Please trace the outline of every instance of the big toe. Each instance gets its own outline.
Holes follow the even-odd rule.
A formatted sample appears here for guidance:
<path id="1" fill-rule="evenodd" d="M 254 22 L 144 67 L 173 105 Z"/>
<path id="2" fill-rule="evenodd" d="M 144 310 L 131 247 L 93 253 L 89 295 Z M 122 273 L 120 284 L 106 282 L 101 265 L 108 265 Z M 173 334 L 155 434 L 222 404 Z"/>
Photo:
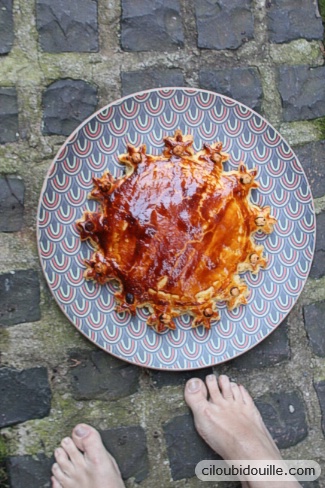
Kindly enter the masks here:
<path id="1" fill-rule="evenodd" d="M 102 442 L 100 435 L 97 430 L 90 426 L 86 424 L 78 424 L 74 429 L 72 433 L 72 437 L 74 442 L 78 448 L 84 453 L 87 459 L 95 463 L 100 463 L 102 459 L 107 458 L 108 453 L 105 448 Z"/>
<path id="2" fill-rule="evenodd" d="M 201 379 L 195 378 L 191 378 L 186 384 L 185 390 L 184 394 L 186 403 L 190 407 L 194 414 L 195 414 L 197 410 L 201 409 L 207 402 L 207 391 L 206 387 L 204 383 Z"/>

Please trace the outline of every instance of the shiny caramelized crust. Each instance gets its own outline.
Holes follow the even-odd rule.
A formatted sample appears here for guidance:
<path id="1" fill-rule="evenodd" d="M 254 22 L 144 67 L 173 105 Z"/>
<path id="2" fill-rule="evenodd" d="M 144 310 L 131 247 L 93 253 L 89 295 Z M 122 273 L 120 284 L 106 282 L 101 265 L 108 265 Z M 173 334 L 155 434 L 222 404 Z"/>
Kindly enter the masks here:
<path id="1" fill-rule="evenodd" d="M 229 310 L 246 303 L 248 292 L 246 284 L 240 279 L 239 274 L 248 271 L 256 273 L 266 265 L 262 246 L 254 244 L 253 235 L 258 231 L 271 234 L 275 220 L 271 215 L 269 207 L 260 208 L 249 201 L 251 189 L 259 187 L 255 179 L 257 170 L 248 170 L 242 162 L 237 171 L 223 172 L 223 164 L 229 157 L 222 149 L 222 143 L 204 144 L 200 152 L 194 153 L 192 135 L 183 136 L 181 130 L 176 130 L 174 137 L 165 137 L 165 148 L 162 155 L 154 156 L 147 154 L 145 145 L 138 148 L 128 145 L 126 153 L 118 158 L 127 168 L 125 176 L 116 180 L 107 172 L 100 178 L 93 178 L 94 188 L 90 195 L 100 203 L 101 211 L 92 213 L 86 211 L 77 225 L 82 240 L 90 239 L 96 250 L 90 260 L 86 260 L 85 278 L 94 280 L 101 284 L 115 279 L 119 284 L 119 290 L 115 295 L 118 303 L 117 310 L 135 313 L 136 307 L 147 307 L 151 314 L 146 322 L 158 332 L 175 328 L 174 317 L 187 313 L 194 315 L 193 326 L 211 327 L 211 322 L 220 319 L 216 301 L 226 301 Z"/>

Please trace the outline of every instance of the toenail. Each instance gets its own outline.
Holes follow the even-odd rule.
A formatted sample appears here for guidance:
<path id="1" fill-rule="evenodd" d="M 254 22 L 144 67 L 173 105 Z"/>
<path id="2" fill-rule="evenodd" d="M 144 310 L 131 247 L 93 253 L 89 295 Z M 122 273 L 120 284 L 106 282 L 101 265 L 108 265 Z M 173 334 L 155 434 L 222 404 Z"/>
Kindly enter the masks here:
<path id="1" fill-rule="evenodd" d="M 62 441 L 62 442 L 64 445 L 68 445 L 70 441 L 70 439 L 68 438 L 64 438 Z"/>
<path id="2" fill-rule="evenodd" d="M 77 426 L 74 431 L 76 436 L 82 438 L 80 437 L 84 437 L 88 434 L 89 430 L 82 426 Z"/>
<path id="3" fill-rule="evenodd" d="M 216 377 L 214 374 L 211 374 L 207 376 L 207 380 L 210 381 L 214 381 Z"/>
<path id="4" fill-rule="evenodd" d="M 200 381 L 196 379 L 190 379 L 187 385 L 188 391 L 192 392 L 196 392 L 200 390 Z"/>

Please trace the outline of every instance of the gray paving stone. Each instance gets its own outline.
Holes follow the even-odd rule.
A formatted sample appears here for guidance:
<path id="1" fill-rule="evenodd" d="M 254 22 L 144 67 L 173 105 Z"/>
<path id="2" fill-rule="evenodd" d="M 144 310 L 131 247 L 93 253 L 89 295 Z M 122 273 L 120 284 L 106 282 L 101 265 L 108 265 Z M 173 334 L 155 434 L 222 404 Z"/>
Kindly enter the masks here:
<path id="1" fill-rule="evenodd" d="M 195 377 L 204 380 L 206 376 L 213 373 L 212 368 L 205 368 L 200 370 L 181 372 L 168 372 L 164 371 L 152 370 L 150 373 L 153 385 L 159 388 L 166 386 L 184 386 L 187 381 L 191 378 Z"/>
<path id="2" fill-rule="evenodd" d="M 317 480 L 313 480 L 315 481 L 299 481 L 300 484 L 302 488 L 318 488 L 319 486 L 319 484 Z"/>
<path id="3" fill-rule="evenodd" d="M 260 412 L 266 425 L 277 445 L 281 450 L 296 445 L 308 436 L 308 430 L 305 413 L 305 407 L 299 391 L 282 391 L 265 395 L 255 400 L 256 405 Z"/>
<path id="4" fill-rule="evenodd" d="M 0 370 L 0 428 L 23 422 L 32 419 L 39 419 L 48 415 L 50 411 L 51 401 L 51 392 L 48 380 L 47 369 L 43 367 L 38 367 L 27 369 L 20 371 L 14 369 L 2 367 Z"/>
<path id="5" fill-rule="evenodd" d="M 43 133 L 48 135 L 55 134 L 68 136 L 88 117 L 96 110 L 97 102 L 97 88 L 90 84 L 82 80 L 63 79 L 54 82 L 47 88 L 43 94 Z"/>
<path id="6" fill-rule="evenodd" d="M 309 143 L 302 146 L 297 146 L 293 148 L 306 173 L 312 192 L 314 198 L 319 198 L 325 195 L 325 174 L 324 170 L 325 150 L 325 140 L 322 140 Z"/>
<path id="7" fill-rule="evenodd" d="M 252 0 L 219 0 L 215 1 L 211 0 L 195 0 L 195 5 L 196 19 L 198 34 L 198 48 L 215 49 L 219 50 L 226 49 L 236 49 L 242 45 L 246 41 L 254 38 L 254 21 L 252 13 Z"/>
<path id="8" fill-rule="evenodd" d="M 122 0 L 121 40 L 122 48 L 127 51 L 167 51 L 171 49 L 176 49 L 184 46 L 184 39 L 183 28 L 180 13 L 180 5 L 178 0 L 143 0 L 135 2 L 132 0 Z"/>
<path id="9" fill-rule="evenodd" d="M 316 241 L 314 259 L 312 264 L 310 273 L 310 277 L 318 279 L 325 275 L 325 211 L 316 216 L 316 226 L 317 230 L 316 237 Z"/>
<path id="10" fill-rule="evenodd" d="M 269 8 L 267 8 L 267 19 L 270 41 L 276 43 L 282 43 L 301 38 L 309 40 L 323 40 L 323 29 L 321 16 L 316 17 L 316 6 L 314 0 L 272 0 L 269 4 Z"/>
<path id="11" fill-rule="evenodd" d="M 184 414 L 173 418 L 163 425 L 163 429 L 166 442 L 168 455 L 172 477 L 174 481 L 195 476 L 195 468 L 198 462 L 205 460 L 221 459 L 202 439 L 197 432 L 194 426 L 193 418 L 191 414 Z"/>
<path id="12" fill-rule="evenodd" d="M 15 88 L 0 87 L 0 144 L 17 141 L 18 136 L 18 132 L 19 128 L 18 123 L 18 110 L 17 93 Z"/>
<path id="13" fill-rule="evenodd" d="M 51 468 L 55 461 L 54 457 L 48 458 L 43 454 L 41 453 L 36 456 L 25 455 L 21 456 L 13 456 L 7 459 L 7 470 L 10 482 L 10 488 L 50 488 Z"/>
<path id="14" fill-rule="evenodd" d="M 13 273 L 7 273 L 0 275 L 0 326 L 9 326 L 26 322 L 32 322 L 40 320 L 40 292 L 38 274 L 33 270 L 18 270 Z"/>
<path id="15" fill-rule="evenodd" d="M 246 105 L 255 110 L 259 111 L 261 107 L 262 95 L 263 95 L 261 83 L 258 71 L 256 68 L 232 68 L 230 69 L 201 69 L 199 74 L 200 88 L 211 90 L 232 98 Z"/>
<path id="16" fill-rule="evenodd" d="M 124 96 L 136 92 L 149 89 L 161 87 L 184 86 L 184 80 L 183 75 L 180 69 L 147 69 L 145 70 L 127 72 L 122 72 L 121 76 L 122 86 L 122 95 Z"/>
<path id="17" fill-rule="evenodd" d="M 282 101 L 283 113 L 283 117 L 286 122 L 298 120 L 307 120 L 325 116 L 325 86 L 324 82 L 325 76 L 325 67 L 311 68 L 305 65 L 300 66 L 281 66 L 279 69 L 279 75 L 278 86 Z"/>
<path id="18" fill-rule="evenodd" d="M 314 384 L 315 389 L 317 394 L 320 405 L 322 417 L 322 430 L 325 437 L 325 381 L 321 381 Z"/>
<path id="19" fill-rule="evenodd" d="M 325 312 L 325 300 L 307 305 L 303 307 L 304 320 L 308 338 L 312 349 L 315 354 L 321 357 L 325 357 L 325 346 L 324 325 L 323 327 Z"/>
<path id="20" fill-rule="evenodd" d="M 139 483 L 147 477 L 149 473 L 149 466 L 148 453 L 145 433 L 143 428 L 140 426 L 128 426 L 126 427 L 121 427 L 100 431 L 104 444 L 107 449 L 113 456 L 116 460 L 120 469 L 123 479 L 134 478 L 137 483 Z"/>
<path id="21" fill-rule="evenodd" d="M 269 367 L 290 359 L 290 350 L 288 337 L 287 320 L 283 321 L 275 331 L 258 345 L 249 351 L 230 362 L 229 364 L 234 367 L 241 370 L 250 370 L 254 368 L 262 368 Z"/>
<path id="22" fill-rule="evenodd" d="M 38 29 L 40 45 L 43 50 L 49 52 L 95 52 L 99 51 L 98 38 L 97 5 L 97 0 L 66 0 L 57 0 L 54 2 L 51 0 L 37 0 L 36 9 L 37 29 Z"/>
<path id="23" fill-rule="evenodd" d="M 20 230 L 23 223 L 24 201 L 25 186 L 23 181 L 17 178 L 0 177 L 0 232 L 14 232 Z"/>
<path id="24" fill-rule="evenodd" d="M 83 352 L 74 351 L 70 353 L 70 360 L 78 366 L 69 369 L 69 376 L 72 388 L 73 396 L 76 400 L 91 400 L 95 399 L 108 400 L 113 400 L 131 395 L 137 391 L 139 386 L 139 380 L 140 368 L 136 367 L 109 355 L 103 351 L 97 351 Z"/>
<path id="25" fill-rule="evenodd" d="M 14 41 L 14 34 L 13 11 L 13 0 L 0 0 L 0 54 L 6 54 L 10 52 Z"/>

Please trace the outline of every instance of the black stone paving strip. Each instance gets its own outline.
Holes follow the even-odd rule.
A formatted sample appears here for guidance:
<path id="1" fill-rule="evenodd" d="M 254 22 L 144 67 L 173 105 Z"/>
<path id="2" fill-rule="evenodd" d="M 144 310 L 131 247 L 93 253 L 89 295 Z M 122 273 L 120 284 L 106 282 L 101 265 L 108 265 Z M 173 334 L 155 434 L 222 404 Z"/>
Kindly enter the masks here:
<path id="1" fill-rule="evenodd" d="M 40 453 L 36 456 L 31 456 L 27 455 L 21 456 L 14 456 L 7 459 L 7 470 L 9 477 L 11 488 L 50 488 L 51 468 L 54 462 L 54 457 L 50 458 L 45 457 L 45 455 Z"/>
<path id="2" fill-rule="evenodd" d="M 195 0 L 196 19 L 198 34 L 198 47 L 206 49 L 215 49 L 219 50 L 226 49 L 236 49 L 241 46 L 244 42 L 254 38 L 254 21 L 252 13 L 252 0 L 220 0 L 216 1 L 206 0 Z"/>
<path id="3" fill-rule="evenodd" d="M 140 368 L 134 366 L 98 350 L 84 353 L 74 352 L 70 352 L 70 360 L 71 366 L 77 366 L 69 368 L 69 377 L 72 389 L 73 397 L 77 400 L 90 400 L 94 399 L 109 400 L 113 400 L 131 395 L 137 391 L 139 387 L 139 380 Z"/>
<path id="4" fill-rule="evenodd" d="M 324 380 L 314 384 L 315 389 L 317 394 L 320 405 L 322 417 L 322 423 L 321 425 L 324 437 L 325 437 L 325 380 Z"/>
<path id="5" fill-rule="evenodd" d="M 325 196 L 325 174 L 324 170 L 325 152 L 325 140 L 321 140 L 298 146 L 293 148 L 306 173 L 307 178 L 312 190 L 312 194 L 314 198 L 319 198 Z"/>
<path id="6" fill-rule="evenodd" d="M 19 231 L 21 228 L 23 223 L 24 201 L 25 186 L 23 180 L 16 178 L 9 178 L 5 176 L 0 178 L 0 232 L 12 232 Z"/>
<path id="7" fill-rule="evenodd" d="M 233 68 L 229 69 L 202 69 L 199 74 L 200 88 L 211 90 L 232 98 L 244 104 L 257 111 L 261 109 L 262 94 L 263 95 L 261 83 L 258 71 L 256 68 Z"/>
<path id="8" fill-rule="evenodd" d="M 317 230 L 316 237 L 315 254 L 310 273 L 310 277 L 318 279 L 325 275 L 325 212 L 323 212 L 316 216 L 316 226 Z"/>
<path id="9" fill-rule="evenodd" d="M 277 445 L 281 449 L 291 447 L 297 444 L 307 437 L 308 433 L 308 429 L 306 421 L 305 407 L 299 391 L 289 391 L 291 392 L 281 391 L 283 392 L 271 393 L 263 396 L 255 400 L 256 405 L 260 412 L 266 425 Z"/>
<path id="10" fill-rule="evenodd" d="M 324 327 L 325 305 L 325 300 L 307 305 L 303 307 L 304 320 L 308 338 L 312 349 L 315 354 L 321 357 L 325 357 L 325 342 Z"/>
<path id="11" fill-rule="evenodd" d="M 281 66 L 278 70 L 279 77 L 278 82 L 278 86 L 282 101 L 283 113 L 283 117 L 284 121 L 289 122 L 299 120 L 307 120 L 325 116 L 325 91 L 324 87 L 325 71 L 325 66 L 313 68 L 306 65 L 298 66 Z"/>
<path id="12" fill-rule="evenodd" d="M 97 7 L 97 1 L 89 0 L 54 0 L 37 0 L 36 7 L 37 30 L 38 28 L 40 46 L 44 51 L 51 52 L 95 52 L 99 51 L 98 36 Z"/>
<path id="13" fill-rule="evenodd" d="M 283 321 L 275 331 L 258 345 L 251 350 L 228 363 L 230 365 L 240 370 L 250 370 L 257 367 L 258 369 L 273 366 L 279 363 L 290 359 L 290 351 L 287 327 L 287 320 Z"/>
<path id="14" fill-rule="evenodd" d="M 316 6 L 314 0 L 273 0 L 269 2 L 267 10 L 267 21 L 270 41 L 276 43 L 282 43 L 291 41 L 297 39 L 304 38 L 308 40 L 323 40 L 323 29 L 321 17 L 316 17 Z"/>
<path id="15" fill-rule="evenodd" d="M 15 88 L 11 87 L 8 88 L 4 87 L 0 87 L 0 144 L 16 141 L 19 128 L 18 123 L 18 110 L 17 93 Z"/>
<path id="16" fill-rule="evenodd" d="M 144 70 L 127 72 L 122 72 L 121 76 L 122 86 L 122 95 L 124 96 L 138 91 L 161 87 L 176 86 L 184 86 L 184 78 L 180 69 L 148 69 Z"/>
<path id="17" fill-rule="evenodd" d="M 12 273 L 8 273 L 0 275 L 0 326 L 9 326 L 26 322 L 33 322 L 39 320 L 41 316 L 40 311 L 40 292 L 38 274 L 33 270 L 17 270 Z"/>
<path id="18" fill-rule="evenodd" d="M 191 414 L 187 414 L 175 417 L 163 425 L 164 436 L 165 436 L 171 472 L 174 481 L 195 476 L 195 466 L 202 460 L 212 460 L 221 459 L 202 439 L 197 432 L 194 426 L 193 418 Z"/>
<path id="19" fill-rule="evenodd" d="M 176 372 L 158 371 L 152 370 L 150 373 L 153 385 L 159 388 L 166 386 L 177 386 L 184 385 L 191 377 L 200 378 L 204 381 L 206 376 L 213 373 L 212 368 L 205 368 L 200 370 L 181 372 Z"/>
<path id="20" fill-rule="evenodd" d="M 163 51 L 174 50 L 184 45 L 184 38 L 183 29 L 180 12 L 180 5 L 178 0 L 154 0 L 143 2 L 136 2 L 133 0 L 122 0 L 121 40 L 122 48 L 127 51 Z"/>
<path id="21" fill-rule="evenodd" d="M 103 442 L 106 448 L 113 456 L 116 460 L 124 480 L 133 477 L 138 484 L 149 475 L 149 464 L 148 455 L 145 432 L 141 426 L 129 426 L 127 427 L 120 427 L 109 429 L 104 431 L 100 431 Z"/>
<path id="22" fill-rule="evenodd" d="M 319 484 L 317 480 L 313 481 L 299 481 L 299 482 L 302 487 L 303 488 L 318 488 L 319 486 Z"/>
<path id="23" fill-rule="evenodd" d="M 10 52 L 14 41 L 14 34 L 13 11 L 13 0 L 0 0 L 0 54 L 6 54 Z"/>
<path id="24" fill-rule="evenodd" d="M 82 80 L 63 79 L 54 82 L 47 88 L 43 94 L 43 133 L 49 135 L 55 134 L 68 136 L 82 122 L 96 110 L 97 104 L 97 88 L 94 86 Z"/>
<path id="25" fill-rule="evenodd" d="M 13 369 L 4 367 L 0 369 L 0 428 L 5 427 L 26 421 L 32 419 L 39 419 L 48 415 L 50 411 L 51 401 L 51 392 L 48 380 L 47 368 L 42 367 L 38 367 L 27 369 L 20 371 Z"/>

